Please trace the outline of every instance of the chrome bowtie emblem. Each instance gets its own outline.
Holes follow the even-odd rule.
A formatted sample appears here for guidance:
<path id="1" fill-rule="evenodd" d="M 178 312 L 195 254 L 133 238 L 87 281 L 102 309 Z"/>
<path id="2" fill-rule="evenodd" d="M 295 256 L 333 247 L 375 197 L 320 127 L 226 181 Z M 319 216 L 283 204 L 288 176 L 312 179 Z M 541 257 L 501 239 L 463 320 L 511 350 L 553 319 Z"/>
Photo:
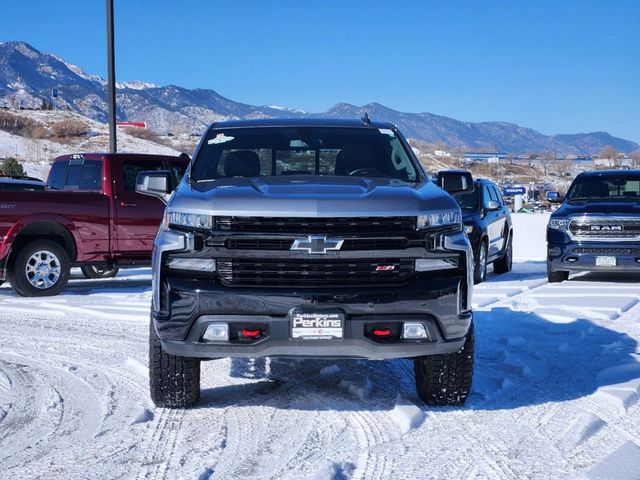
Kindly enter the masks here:
<path id="1" fill-rule="evenodd" d="M 325 254 L 329 251 L 335 251 L 340 250 L 344 242 L 344 239 L 332 239 L 325 236 L 315 236 L 311 235 L 306 238 L 300 239 L 295 239 L 290 249 L 291 250 L 304 250 L 311 254 Z"/>

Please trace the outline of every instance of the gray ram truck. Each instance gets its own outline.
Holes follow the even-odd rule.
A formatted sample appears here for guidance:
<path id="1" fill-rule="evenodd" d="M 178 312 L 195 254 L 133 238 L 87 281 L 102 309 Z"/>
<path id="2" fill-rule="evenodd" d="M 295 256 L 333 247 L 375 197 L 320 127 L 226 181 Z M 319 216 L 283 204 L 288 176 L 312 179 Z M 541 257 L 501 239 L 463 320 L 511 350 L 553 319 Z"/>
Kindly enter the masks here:
<path id="1" fill-rule="evenodd" d="M 474 339 L 471 303 L 474 257 L 462 224 L 460 207 L 450 194 L 473 191 L 472 175 L 463 171 L 440 172 L 436 186 L 425 172 L 402 134 L 392 124 L 371 122 L 366 116 L 362 121 L 305 119 L 232 121 L 213 124 L 203 136 L 184 179 L 172 195 L 170 172 L 150 171 L 138 174 L 136 191 L 164 199 L 167 203 L 165 217 L 157 236 L 153 256 L 153 294 L 149 357 L 151 399 L 159 407 L 180 408 L 192 406 L 200 399 L 200 361 L 230 357 L 300 357 L 368 359 L 413 359 L 417 392 L 428 405 L 458 405 L 466 401 L 472 382 Z"/>

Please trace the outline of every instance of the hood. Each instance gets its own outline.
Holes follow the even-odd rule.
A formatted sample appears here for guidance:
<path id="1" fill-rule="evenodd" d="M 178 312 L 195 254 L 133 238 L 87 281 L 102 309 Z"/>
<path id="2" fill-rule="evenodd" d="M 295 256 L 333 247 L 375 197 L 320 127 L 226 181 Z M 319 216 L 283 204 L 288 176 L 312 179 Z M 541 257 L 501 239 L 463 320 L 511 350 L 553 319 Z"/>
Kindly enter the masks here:
<path id="1" fill-rule="evenodd" d="M 552 214 L 552 218 L 561 217 L 587 215 L 640 215 L 640 203 L 636 201 L 616 200 L 599 200 L 595 199 L 591 200 L 570 203 L 566 202 L 557 210 Z"/>
<path id="2" fill-rule="evenodd" d="M 358 177 L 314 176 L 301 176 L 289 177 L 272 177 L 220 179 L 193 185 L 183 182 L 170 200 L 169 207 L 178 211 L 219 215 L 252 216 L 334 217 L 339 216 L 414 216 L 428 211 L 458 208 L 457 202 L 449 195 L 431 182 L 411 184 L 394 179 L 373 179 Z"/>

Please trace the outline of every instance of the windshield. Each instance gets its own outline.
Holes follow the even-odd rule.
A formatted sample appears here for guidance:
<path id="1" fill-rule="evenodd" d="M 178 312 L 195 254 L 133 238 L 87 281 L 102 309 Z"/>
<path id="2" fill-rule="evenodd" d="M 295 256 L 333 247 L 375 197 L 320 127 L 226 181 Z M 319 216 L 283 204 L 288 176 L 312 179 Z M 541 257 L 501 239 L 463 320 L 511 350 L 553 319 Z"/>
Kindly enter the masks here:
<path id="1" fill-rule="evenodd" d="M 579 177 L 575 180 L 567 195 L 567 200 L 612 199 L 632 199 L 636 201 L 640 198 L 640 174 L 621 174 L 609 175 L 587 176 Z"/>
<path id="2" fill-rule="evenodd" d="M 462 210 L 475 210 L 479 208 L 479 194 L 480 188 L 476 187 L 473 192 L 453 195 Z"/>
<path id="3" fill-rule="evenodd" d="M 419 176 L 418 171 L 400 140 L 391 129 L 333 127 L 255 127 L 244 128 L 213 129 L 206 137 L 192 167 L 192 180 L 205 181 L 219 178 L 294 175 L 349 176 L 390 178 L 415 183 Z"/>

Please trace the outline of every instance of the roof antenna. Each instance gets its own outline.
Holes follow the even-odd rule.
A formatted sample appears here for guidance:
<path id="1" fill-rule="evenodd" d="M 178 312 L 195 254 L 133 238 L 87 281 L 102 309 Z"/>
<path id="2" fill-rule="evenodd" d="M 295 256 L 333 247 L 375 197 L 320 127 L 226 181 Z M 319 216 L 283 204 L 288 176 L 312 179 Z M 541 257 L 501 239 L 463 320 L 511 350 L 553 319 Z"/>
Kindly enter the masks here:
<path id="1" fill-rule="evenodd" d="M 368 126 L 370 126 L 371 122 L 367 112 L 365 111 L 363 116 L 361 119 L 362 123 Z"/>

